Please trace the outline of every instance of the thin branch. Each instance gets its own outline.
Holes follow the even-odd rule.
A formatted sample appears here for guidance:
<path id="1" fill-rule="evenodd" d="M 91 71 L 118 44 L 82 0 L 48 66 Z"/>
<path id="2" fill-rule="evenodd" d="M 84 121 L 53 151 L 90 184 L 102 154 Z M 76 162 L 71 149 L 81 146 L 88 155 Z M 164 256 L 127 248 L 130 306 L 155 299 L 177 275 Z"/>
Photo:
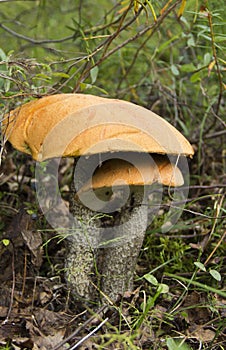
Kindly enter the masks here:
<path id="1" fill-rule="evenodd" d="M 102 31 L 114 26 L 119 22 L 120 22 L 123 15 L 123 14 L 110 21 L 110 23 L 106 23 L 102 25 L 97 25 L 93 27 L 85 29 L 84 28 L 84 32 L 83 30 L 85 36 L 90 35 L 88 34 L 92 33 L 92 37 L 93 36 L 99 32 L 99 31 L 103 32 Z M 107 14 L 108 16 L 119 4 L 116 3 L 110 10 L 110 11 L 106 13 L 104 17 L 104 21 L 106 21 Z M 81 22 L 77 23 L 80 24 L 80 23 Z"/>
<path id="2" fill-rule="evenodd" d="M 226 134 L 226 130 L 220 130 L 222 131 L 218 131 L 214 133 L 210 134 L 204 135 L 203 139 L 208 139 L 215 138 L 220 136 L 224 136 Z"/>
<path id="3" fill-rule="evenodd" d="M 76 336 L 82 329 L 85 329 L 89 324 L 93 325 L 92 324 L 96 319 L 99 316 L 103 313 L 108 309 L 108 306 L 104 305 L 93 315 L 88 319 L 71 334 L 65 339 L 53 348 L 53 350 L 57 350 L 59 349 L 70 340 Z"/>
<path id="4" fill-rule="evenodd" d="M 212 50 L 214 59 L 216 66 L 217 73 L 219 84 L 219 93 L 216 110 L 216 113 L 217 115 L 220 107 L 221 101 L 223 94 L 223 83 L 220 68 L 218 60 L 217 53 L 215 45 L 215 37 L 213 28 L 212 15 L 208 9 L 205 10 L 207 10 L 209 26 L 210 28 L 210 34 L 212 46 Z"/>
<path id="5" fill-rule="evenodd" d="M 160 25 L 168 15 L 181 1 L 182 0 L 177 0 L 176 2 L 169 7 L 166 11 L 161 14 L 157 21 L 151 24 L 138 32 L 133 36 L 129 38 L 125 41 L 103 55 L 95 64 L 91 65 L 85 70 L 80 78 L 77 83 L 73 91 L 73 92 L 77 92 L 79 90 L 80 84 L 80 83 L 86 79 L 89 74 L 90 70 L 96 66 L 99 66 L 102 62 L 108 58 L 113 54 L 118 51 L 125 46 L 134 41 L 145 34 L 149 31 L 152 30 L 152 34 L 158 29 Z M 93 57 L 96 53 L 96 52 L 103 48 L 108 42 L 110 40 L 112 41 L 110 36 L 110 39 L 108 39 L 103 43 L 92 53 L 88 56 Z M 118 34 L 123 30 L 129 25 L 133 23 L 137 18 L 140 12 L 139 12 L 127 23 L 122 27 Z"/>
<path id="6" fill-rule="evenodd" d="M 125 19 L 127 15 L 131 9 L 132 5 L 133 6 L 132 2 L 131 2 L 127 9 L 123 14 L 120 20 L 119 25 L 115 33 L 114 33 L 110 36 L 109 41 L 107 38 L 107 43 L 105 47 L 105 49 L 103 55 L 104 56 L 107 51 L 108 48 L 114 39 L 124 30 L 135 21 L 136 18 L 138 17 L 142 10 L 142 7 L 140 10 L 132 19 L 125 24 L 123 25 Z"/>
<path id="7" fill-rule="evenodd" d="M 89 338 L 96 332 L 108 321 L 108 317 L 105 319 L 97 326 L 88 334 L 78 341 L 75 345 L 69 348 L 68 350 L 73 350 L 78 348 L 83 342 Z"/>
<path id="8" fill-rule="evenodd" d="M 12 286 L 10 299 L 10 303 L 6 318 L 5 319 L 2 324 L 6 324 L 8 321 L 10 317 L 13 305 L 14 296 L 15 288 L 15 258 L 14 251 L 14 247 L 12 244 Z"/>
<path id="9" fill-rule="evenodd" d="M 36 0 L 0 0 L 0 3 L 4 2 L 8 2 L 19 1 L 17 2 L 22 1 L 33 1 L 33 2 Z"/>
<path id="10" fill-rule="evenodd" d="M 115 37 L 119 35 L 120 32 L 124 30 L 134 22 L 142 11 L 142 7 L 129 21 L 122 26 L 119 26 L 120 30 L 118 30 L 114 33 L 108 36 L 102 43 L 98 45 L 94 51 L 85 56 L 74 59 L 74 61 L 69 67 L 66 72 L 68 75 L 72 68 L 80 62 L 85 61 L 83 60 L 87 61 L 87 64 L 85 64 L 84 70 L 79 81 L 78 86 L 80 85 L 81 81 L 85 79 L 84 75 L 85 75 L 87 71 L 87 75 L 91 69 L 100 64 L 95 64 L 91 65 L 90 62 L 95 55 L 102 50 L 107 46 L 108 47 Z M 117 21 L 119 20 L 121 24 L 121 21 L 126 17 L 124 16 L 125 17 L 120 17 Z M 69 80 L 72 80 L 70 78 L 66 80 L 65 79 L 64 84 L 67 84 Z M 83 33 L 86 34 L 86 32 Z"/>
<path id="11" fill-rule="evenodd" d="M 12 35 L 16 37 L 29 42 L 36 45 L 50 43 L 59 43 L 64 42 L 70 40 L 74 38 L 74 34 L 60 39 L 52 39 L 36 40 L 32 38 L 28 37 L 16 32 L 13 30 L 9 28 L 3 24 L 0 24 L 0 28 L 1 28 Z"/>

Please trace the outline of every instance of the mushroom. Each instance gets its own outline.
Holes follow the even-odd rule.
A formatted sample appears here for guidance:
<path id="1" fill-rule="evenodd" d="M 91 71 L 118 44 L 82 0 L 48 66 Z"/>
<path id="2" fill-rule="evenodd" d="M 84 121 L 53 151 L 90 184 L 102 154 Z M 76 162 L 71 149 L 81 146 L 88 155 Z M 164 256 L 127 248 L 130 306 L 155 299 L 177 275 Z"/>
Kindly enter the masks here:
<path id="1" fill-rule="evenodd" d="M 132 290 L 134 273 L 138 255 L 142 245 L 145 232 L 147 225 L 148 191 L 144 191 L 144 186 L 150 186 L 156 182 L 168 186 L 181 186 L 184 182 L 182 174 L 178 167 L 170 162 L 166 156 L 152 155 L 153 162 L 147 162 L 145 158 L 141 157 L 136 159 L 135 166 L 126 160 L 115 158 L 106 161 L 99 167 L 95 171 L 92 177 L 88 181 L 76 194 L 74 199 L 76 204 L 79 201 L 92 209 L 94 215 L 95 212 L 113 213 L 113 216 L 102 217 L 102 226 L 103 228 L 99 243 L 99 248 L 96 252 L 95 257 L 100 278 L 99 281 L 99 287 L 104 296 L 114 301 L 120 295 L 125 291 Z M 90 284 L 89 278 L 93 270 L 93 262 L 91 257 L 90 261 L 90 266 L 86 265 L 86 272 L 83 276 L 80 271 L 71 262 L 71 257 L 79 253 L 77 248 L 75 253 L 73 246 L 71 246 L 73 253 L 69 255 L 68 272 L 72 277 L 71 281 L 76 290 L 79 285 Z M 78 256 L 84 256 L 84 247 L 81 247 L 81 254 Z M 106 227 L 112 227 L 110 233 L 106 231 Z M 115 157 L 122 157 L 122 154 L 116 154 Z M 86 273 L 88 268 L 90 275 Z M 134 154 L 132 160 L 134 163 Z M 73 260 L 75 264 L 77 260 Z"/>
<path id="2" fill-rule="evenodd" d="M 38 162 L 59 157 L 75 157 L 70 200 L 70 213 L 73 217 L 73 224 L 66 227 L 70 233 L 67 238 L 68 248 L 66 259 L 66 277 L 75 297 L 95 302 L 100 299 L 99 290 L 104 299 L 116 301 L 119 295 L 123 295 L 125 291 L 132 289 L 134 270 L 147 226 L 147 216 L 148 198 L 146 188 L 156 182 L 170 186 L 179 186 L 183 184 L 183 177 L 178 167 L 170 162 L 166 155 L 192 156 L 194 152 L 190 144 L 179 131 L 166 121 L 147 109 L 125 101 L 81 94 L 58 94 L 27 103 L 12 111 L 3 121 L 3 133 L 16 149 L 29 154 Z"/>

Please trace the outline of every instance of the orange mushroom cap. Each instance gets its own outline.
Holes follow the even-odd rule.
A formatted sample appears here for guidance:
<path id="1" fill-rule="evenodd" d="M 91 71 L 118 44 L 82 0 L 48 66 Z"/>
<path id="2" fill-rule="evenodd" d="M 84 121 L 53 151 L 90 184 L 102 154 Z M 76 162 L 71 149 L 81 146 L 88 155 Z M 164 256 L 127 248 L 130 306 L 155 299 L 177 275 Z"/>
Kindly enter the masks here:
<path id="1" fill-rule="evenodd" d="M 129 102 L 89 95 L 81 94 L 59 94 L 41 98 L 41 99 L 29 102 L 17 108 L 9 113 L 4 119 L 2 124 L 3 132 L 6 137 L 16 149 L 29 154 L 36 160 L 41 161 L 56 157 L 74 157 L 99 153 L 124 151 L 166 154 L 179 154 L 187 156 L 192 156 L 194 152 L 192 147 L 185 137 L 168 122 L 153 112 Z"/>

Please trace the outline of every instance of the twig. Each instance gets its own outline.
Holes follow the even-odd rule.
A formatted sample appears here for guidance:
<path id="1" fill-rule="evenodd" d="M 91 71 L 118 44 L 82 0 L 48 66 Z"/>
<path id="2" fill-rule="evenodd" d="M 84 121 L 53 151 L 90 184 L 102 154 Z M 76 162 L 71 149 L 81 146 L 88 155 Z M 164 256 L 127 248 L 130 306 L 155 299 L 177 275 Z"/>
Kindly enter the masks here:
<path id="1" fill-rule="evenodd" d="M 222 188 L 226 188 L 226 184 L 218 184 L 214 185 L 196 185 L 184 187 L 181 189 L 207 189 Z M 175 190 L 177 190 L 176 188 Z"/>
<path id="2" fill-rule="evenodd" d="M 215 37 L 213 28 L 212 15 L 212 14 L 207 7 L 206 10 L 208 15 L 208 19 L 210 31 L 210 35 L 212 46 L 212 50 L 214 59 L 216 66 L 217 73 L 219 84 L 219 93 L 216 110 L 216 113 L 217 115 L 220 107 L 221 101 L 223 94 L 223 83 L 220 68 L 215 45 Z"/>
<path id="3" fill-rule="evenodd" d="M 20 0 L 0 0 L 0 4 L 2 2 L 9 2 L 18 1 L 22 1 Z M 22 0 L 25 1 L 35 1 L 33 0 Z"/>
<path id="4" fill-rule="evenodd" d="M 226 130 L 220 130 L 222 131 L 217 131 L 211 134 L 207 134 L 202 136 L 202 138 L 203 140 L 215 138 L 223 136 L 226 134 Z M 191 139 L 190 141 L 195 144 L 195 143 L 199 142 L 199 138 L 195 138 L 197 139 Z M 223 122 L 223 126 L 224 125 L 224 123 L 226 128 L 226 123 Z"/>
<path id="5" fill-rule="evenodd" d="M 98 326 L 89 333 L 73 346 L 68 349 L 69 350 L 73 350 L 77 348 L 86 340 L 90 337 L 97 331 L 107 322 L 109 318 L 107 317 L 106 319 L 101 322 Z"/>
<path id="6" fill-rule="evenodd" d="M 224 233 L 219 241 L 216 245 L 213 250 L 204 263 L 204 265 L 206 265 L 212 257 L 213 256 L 215 252 L 218 248 L 220 245 L 224 240 L 226 236 L 226 232 L 224 232 Z"/>
<path id="7" fill-rule="evenodd" d="M 58 350 L 59 349 L 66 343 L 71 339 L 75 337 L 79 332 L 89 324 L 93 322 L 92 321 L 96 319 L 97 315 L 101 314 L 108 306 L 104 305 L 106 306 L 101 307 L 95 314 L 86 321 L 85 320 L 84 324 L 79 327 L 71 334 L 65 339 L 52 349 L 54 350 Z"/>
<path id="8" fill-rule="evenodd" d="M 195 215 L 197 215 L 208 219 L 223 220 L 221 219 L 226 218 L 226 214 L 225 216 L 218 217 L 220 216 L 211 216 L 204 214 L 203 214 L 199 212 L 188 209 L 177 207 L 176 205 L 171 205 L 163 204 L 162 207 L 167 207 L 179 210 L 183 210 L 183 212 L 185 212 Z"/>
<path id="9" fill-rule="evenodd" d="M 12 243 L 11 242 L 12 246 L 12 286 L 10 299 L 10 303 L 7 315 L 5 319 L 2 324 L 4 325 L 5 324 L 8 322 L 10 315 L 12 310 L 13 302 L 15 287 L 15 265 L 14 252 L 14 248 Z"/>
<path id="10" fill-rule="evenodd" d="M 28 37 L 14 31 L 3 24 L 0 24 L 0 28 L 1 28 L 6 31 L 12 35 L 21 39 L 29 42 L 36 45 L 50 43 L 59 43 L 70 40 L 74 38 L 74 34 L 60 39 L 52 39 L 36 40 L 32 38 Z"/>
<path id="11" fill-rule="evenodd" d="M 180 2 L 180 0 L 178 0 L 173 4 L 161 15 L 160 16 L 157 21 L 151 24 L 143 29 L 139 31 L 133 36 L 132 36 L 111 50 L 107 52 L 96 62 L 92 65 L 89 66 L 83 73 L 77 83 L 73 91 L 73 92 L 77 92 L 79 89 L 81 82 L 85 80 L 87 77 L 91 69 L 95 67 L 95 66 L 99 66 L 102 62 L 108 58 L 113 54 L 118 51 L 125 46 L 134 41 L 145 34 L 149 31 L 152 30 L 153 33 L 158 29 L 160 25 L 163 21 L 168 15 Z M 121 33 L 122 31 L 134 22 L 137 18 L 140 12 L 139 12 L 118 31 L 117 30 L 117 34 Z M 107 45 L 109 41 L 113 41 L 111 37 L 109 37 L 106 41 L 99 45 L 95 51 L 88 56 L 93 57 L 97 51 L 98 49 L 98 51 Z M 115 39 L 115 32 L 113 35 Z"/>
<path id="12" fill-rule="evenodd" d="M 222 206 L 224 199 L 225 196 L 223 195 L 217 203 L 216 208 L 216 218 L 214 220 L 213 226 L 210 233 L 208 241 L 209 241 L 213 234 L 214 233 L 217 222 L 217 218 L 218 219 L 220 214 L 220 210 Z M 206 265 L 212 257 L 224 239 L 226 235 L 226 233 L 225 231 L 223 235 L 212 251 L 204 263 L 204 265 Z"/>
<path id="13" fill-rule="evenodd" d="M 131 2 L 126 11 L 123 13 L 121 18 L 120 19 L 119 25 L 117 29 L 109 38 L 109 41 L 107 38 L 107 42 L 103 55 L 104 57 L 106 53 L 108 48 L 114 39 L 123 31 L 130 25 L 134 22 L 137 17 L 138 17 L 142 10 L 142 8 L 137 12 L 133 18 L 123 25 L 123 23 L 126 17 L 132 6 L 132 2 Z"/>
<path id="14" fill-rule="evenodd" d="M 177 279 L 183 282 L 189 283 L 188 284 L 186 287 L 190 286 L 191 284 L 195 286 L 203 289 L 203 290 L 211 292 L 221 296 L 224 298 L 226 298 L 226 293 L 224 290 L 220 290 L 205 284 L 198 282 L 194 280 L 193 281 L 194 275 L 194 273 L 191 279 L 188 279 L 183 277 L 179 275 L 168 273 L 166 271 L 165 276 Z"/>
<path id="15" fill-rule="evenodd" d="M 23 276 L 23 280 L 22 287 L 21 296 L 23 299 L 24 295 L 26 282 L 27 272 L 27 251 L 25 251 L 24 258 L 24 263 Z"/>

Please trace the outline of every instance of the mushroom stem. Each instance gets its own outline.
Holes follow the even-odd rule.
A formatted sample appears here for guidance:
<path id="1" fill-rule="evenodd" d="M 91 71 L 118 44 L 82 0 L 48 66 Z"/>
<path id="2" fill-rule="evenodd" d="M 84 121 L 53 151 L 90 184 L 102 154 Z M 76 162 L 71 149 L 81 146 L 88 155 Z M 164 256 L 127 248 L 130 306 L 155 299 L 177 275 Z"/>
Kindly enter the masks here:
<path id="1" fill-rule="evenodd" d="M 70 211 L 75 219 L 75 226 L 68 238 L 67 247 L 67 253 L 65 263 L 65 269 L 66 279 L 68 282 L 71 289 L 72 293 L 76 299 L 83 299 L 87 301 L 97 301 L 97 290 L 93 285 L 98 283 L 97 278 L 97 272 L 96 263 L 98 242 L 100 235 L 100 221 L 98 217 L 96 217 L 94 212 L 84 206 L 75 196 L 76 192 L 74 181 L 71 182 Z"/>
<path id="2" fill-rule="evenodd" d="M 75 232 L 71 237 L 68 246 L 68 252 L 66 260 L 66 278 L 69 282 L 73 293 L 76 298 L 83 298 L 91 302 L 95 302 L 101 297 L 96 293 L 99 288 L 102 296 L 107 296 L 101 298 L 103 303 L 106 303 L 106 299 L 116 301 L 118 297 L 127 291 L 131 291 L 133 287 L 133 277 L 138 255 L 143 241 L 147 223 L 147 206 L 143 205 L 143 188 L 131 194 L 125 205 L 119 212 L 113 213 L 112 217 L 104 221 L 105 215 L 97 216 L 95 212 L 83 206 L 76 196 L 73 184 L 71 188 L 72 192 L 70 207 L 71 212 L 75 218 L 77 225 Z M 111 238 L 107 231 L 110 227 Z"/>
<path id="3" fill-rule="evenodd" d="M 98 283 L 97 278 L 96 260 L 97 254 L 97 239 L 99 235 L 99 220 L 94 217 L 94 213 L 82 206 L 82 204 L 72 200 L 71 207 L 71 211 L 75 218 L 76 226 L 73 232 L 68 238 L 67 249 L 67 253 L 65 265 L 66 279 L 70 286 L 72 293 L 76 299 L 83 299 L 86 301 L 97 301 L 98 297 L 96 288 L 93 285 Z"/>
<path id="4" fill-rule="evenodd" d="M 100 249 L 98 253 L 101 258 L 100 271 L 102 276 L 101 283 L 101 288 L 102 294 L 111 300 L 116 301 L 118 297 L 123 295 L 126 291 L 132 291 L 134 274 L 138 256 L 143 242 L 147 224 L 147 207 L 144 202 L 143 197 L 143 193 L 136 191 L 129 197 L 133 199 L 133 205 L 132 207 L 127 204 L 120 212 L 119 225 L 114 227 L 115 235 L 117 237 L 120 231 L 120 237 L 125 237 L 119 243 L 109 247 Z"/>

